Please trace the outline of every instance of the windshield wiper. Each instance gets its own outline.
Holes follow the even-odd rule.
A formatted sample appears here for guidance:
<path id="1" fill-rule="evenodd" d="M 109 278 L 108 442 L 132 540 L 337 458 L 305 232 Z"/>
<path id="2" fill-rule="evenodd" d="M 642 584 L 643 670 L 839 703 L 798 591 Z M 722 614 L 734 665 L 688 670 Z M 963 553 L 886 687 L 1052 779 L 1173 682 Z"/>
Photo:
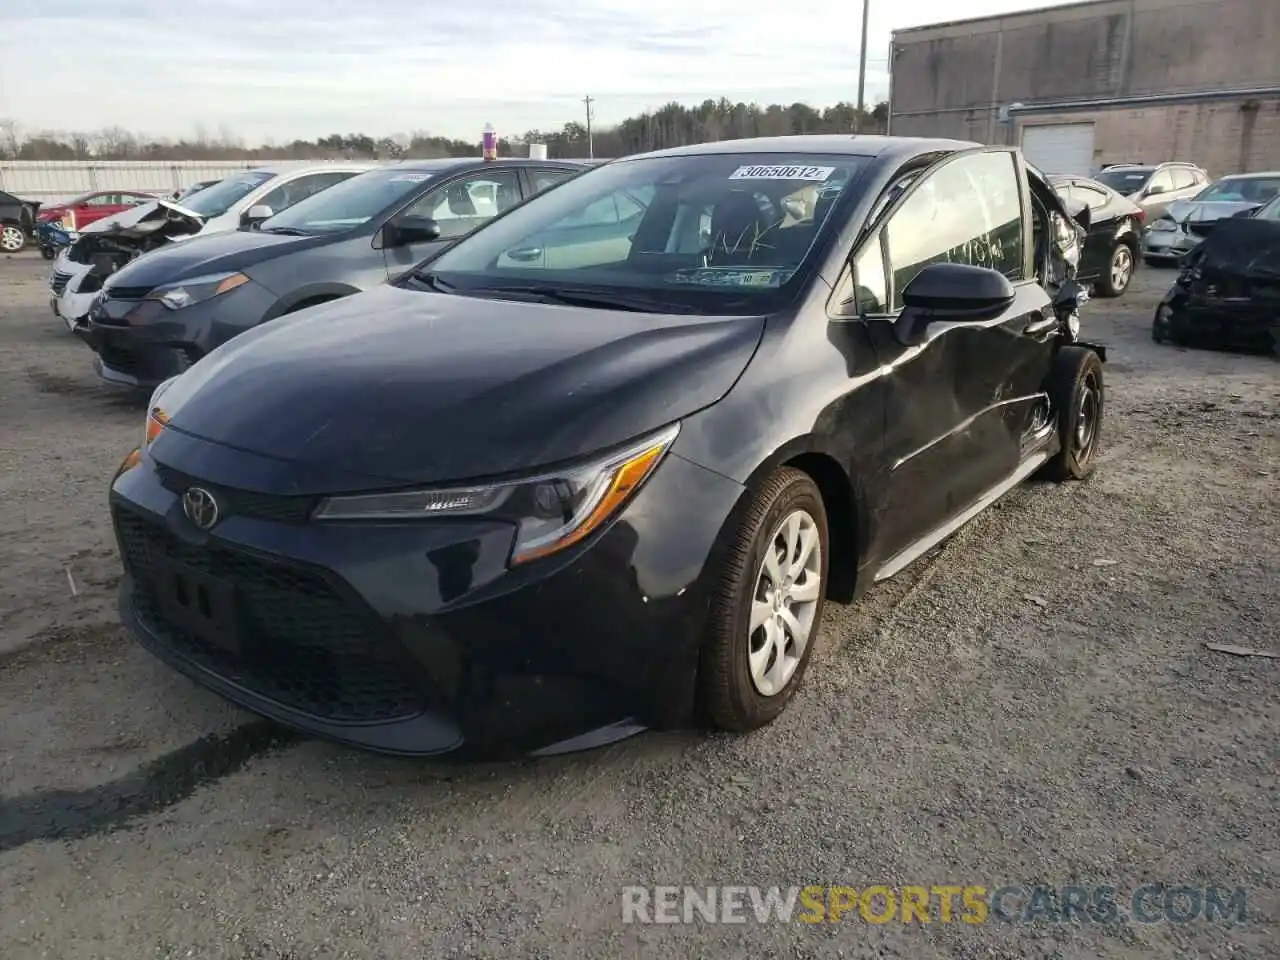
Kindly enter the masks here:
<path id="1" fill-rule="evenodd" d="M 501 297 L 513 295 L 522 298 L 527 297 L 572 306 L 610 309 L 634 312 L 657 313 L 693 313 L 687 306 L 664 300 L 607 292 L 565 290 L 547 286 L 521 286 L 516 287 L 488 288 L 472 291 L 477 294 Z"/>
<path id="2" fill-rule="evenodd" d="M 410 272 L 409 278 L 419 285 L 440 293 L 449 293 L 456 289 L 453 285 L 442 280 L 435 274 L 424 270 Z"/>
<path id="3" fill-rule="evenodd" d="M 275 227 L 273 228 L 260 228 L 260 232 L 264 233 L 294 236 L 311 236 L 310 232 L 299 228 L 291 227 Z"/>

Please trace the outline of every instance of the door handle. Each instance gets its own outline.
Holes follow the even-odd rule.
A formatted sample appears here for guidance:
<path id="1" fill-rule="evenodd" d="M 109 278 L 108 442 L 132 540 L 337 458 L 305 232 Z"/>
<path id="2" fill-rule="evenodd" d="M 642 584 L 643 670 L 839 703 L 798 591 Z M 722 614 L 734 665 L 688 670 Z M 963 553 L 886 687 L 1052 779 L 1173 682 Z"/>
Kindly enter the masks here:
<path id="1" fill-rule="evenodd" d="M 538 259 L 542 256 L 543 250 L 539 247 L 532 247 L 509 250 L 506 255 L 512 260 L 526 262 Z"/>

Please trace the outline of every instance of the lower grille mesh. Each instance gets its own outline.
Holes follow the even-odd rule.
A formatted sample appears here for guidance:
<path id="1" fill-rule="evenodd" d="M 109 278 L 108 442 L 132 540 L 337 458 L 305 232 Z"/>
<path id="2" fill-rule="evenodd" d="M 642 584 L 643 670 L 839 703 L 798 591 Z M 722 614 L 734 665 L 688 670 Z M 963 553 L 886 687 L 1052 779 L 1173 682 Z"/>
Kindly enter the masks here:
<path id="1" fill-rule="evenodd" d="M 210 545 L 197 547 L 183 542 L 140 517 L 117 509 L 115 518 L 124 560 L 135 582 L 134 609 L 146 627 L 176 652 L 206 669 L 260 695 L 318 717 L 341 722 L 374 722 L 414 716 L 421 711 L 417 690 L 405 680 L 405 664 L 391 644 L 378 641 L 374 627 L 318 574 L 279 565 L 241 552 Z M 167 557 L 202 573 L 235 584 L 238 593 L 243 643 L 236 655 L 183 630 L 165 618 L 156 591 L 158 562 Z"/>

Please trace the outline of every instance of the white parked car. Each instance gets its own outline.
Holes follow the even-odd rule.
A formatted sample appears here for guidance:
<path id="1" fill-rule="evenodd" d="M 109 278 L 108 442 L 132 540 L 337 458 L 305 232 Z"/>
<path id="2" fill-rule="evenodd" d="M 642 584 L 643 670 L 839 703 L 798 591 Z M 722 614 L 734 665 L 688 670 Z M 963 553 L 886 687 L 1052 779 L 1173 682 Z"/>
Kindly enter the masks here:
<path id="1" fill-rule="evenodd" d="M 158 246 L 194 236 L 247 228 L 343 180 L 377 166 L 371 162 L 281 163 L 248 169 L 187 197 L 180 203 L 160 199 L 89 224 L 55 259 L 49 280 L 52 310 L 71 330 L 84 321 L 107 276 L 131 260 Z"/>

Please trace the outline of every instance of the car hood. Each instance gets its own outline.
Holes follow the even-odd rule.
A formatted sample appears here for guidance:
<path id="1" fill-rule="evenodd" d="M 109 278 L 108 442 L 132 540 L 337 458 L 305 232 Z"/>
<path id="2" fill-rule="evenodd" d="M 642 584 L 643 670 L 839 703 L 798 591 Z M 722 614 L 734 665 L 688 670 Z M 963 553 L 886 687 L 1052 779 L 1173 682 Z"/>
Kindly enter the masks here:
<path id="1" fill-rule="evenodd" d="M 1170 204 L 1166 211 L 1166 216 L 1176 221 L 1209 221 L 1231 216 L 1242 211 L 1256 208 L 1259 204 L 1255 202 L 1245 201 L 1207 201 L 1179 200 Z"/>
<path id="2" fill-rule="evenodd" d="M 80 234 L 110 234 L 115 238 L 142 239 L 152 237 L 161 232 L 168 238 L 198 233 L 207 219 L 203 216 L 170 201 L 158 200 L 148 202 L 90 223 L 81 230 Z"/>
<path id="3" fill-rule="evenodd" d="M 191 238 L 188 242 L 163 246 L 132 262 L 115 275 L 115 283 L 131 287 L 151 287 L 213 273 L 238 271 L 283 253 L 310 247 L 326 241 L 325 237 L 300 237 L 246 230 L 216 232 Z"/>
<path id="4" fill-rule="evenodd" d="M 296 470 L 291 489 L 273 492 L 318 493 L 325 477 L 361 475 L 370 487 L 459 481 L 519 473 L 595 453 L 685 417 L 723 398 L 745 368 L 763 333 L 764 317 L 711 318 L 637 313 L 416 292 L 389 285 L 278 319 L 227 342 L 174 381 L 159 400 L 175 431 L 259 455 L 320 469 Z M 163 446 L 157 442 L 156 457 L 164 460 Z"/>

